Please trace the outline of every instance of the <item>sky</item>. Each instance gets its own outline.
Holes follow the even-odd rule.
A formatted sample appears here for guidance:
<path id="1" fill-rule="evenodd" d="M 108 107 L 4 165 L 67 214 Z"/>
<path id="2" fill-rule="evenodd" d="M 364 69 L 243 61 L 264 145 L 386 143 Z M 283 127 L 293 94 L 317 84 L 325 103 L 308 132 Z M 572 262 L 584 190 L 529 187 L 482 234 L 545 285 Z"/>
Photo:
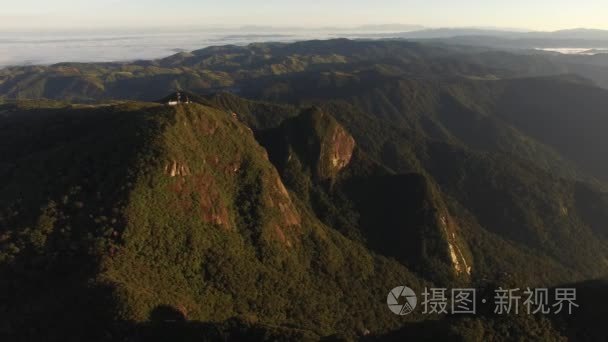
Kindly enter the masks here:
<path id="1" fill-rule="evenodd" d="M 392 0 L 265 0 L 261 1 L 243 0 L 164 0 L 0 0 L 0 31 L 29 29 L 37 30 L 93 28 L 202 27 L 216 26 L 227 27 L 237 27 L 249 25 L 317 27 L 324 26 L 341 27 L 377 24 L 410 24 L 431 27 L 492 27 L 515 28 L 545 31 L 572 28 L 587 28 L 608 29 L 608 0 Z"/>

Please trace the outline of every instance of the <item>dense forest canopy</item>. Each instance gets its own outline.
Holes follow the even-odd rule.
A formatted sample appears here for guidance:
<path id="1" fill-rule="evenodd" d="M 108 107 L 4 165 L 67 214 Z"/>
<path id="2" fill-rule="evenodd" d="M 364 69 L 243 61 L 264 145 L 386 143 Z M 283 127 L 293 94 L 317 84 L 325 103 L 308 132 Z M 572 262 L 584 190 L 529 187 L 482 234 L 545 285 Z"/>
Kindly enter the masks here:
<path id="1" fill-rule="evenodd" d="M 154 61 L 15 67 L 0 69 L 0 336 L 9 340 L 48 340 L 251 339 L 292 340 L 401 338 L 479 340 L 605 339 L 597 300 L 605 302 L 608 259 L 608 134 L 608 95 L 605 57 L 588 58 L 429 42 L 332 40 L 211 47 Z M 500 287 L 577 287 L 580 297 L 578 315 L 440 315 L 394 315 L 386 306 L 386 294 L 398 285 L 407 285 L 420 294 L 425 287 L 494 289 Z M 167 105 L 179 98 L 192 102 Z"/>

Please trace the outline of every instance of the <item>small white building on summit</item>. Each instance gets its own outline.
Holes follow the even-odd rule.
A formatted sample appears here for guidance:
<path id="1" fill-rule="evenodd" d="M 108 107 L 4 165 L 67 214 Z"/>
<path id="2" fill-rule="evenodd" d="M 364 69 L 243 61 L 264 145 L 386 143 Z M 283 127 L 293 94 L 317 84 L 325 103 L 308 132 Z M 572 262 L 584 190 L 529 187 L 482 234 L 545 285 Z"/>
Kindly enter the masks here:
<path id="1" fill-rule="evenodd" d="M 185 96 L 185 100 L 182 101 L 182 96 L 181 92 L 178 91 L 174 96 L 170 97 L 168 101 L 167 100 L 167 105 L 172 106 L 174 106 L 180 104 L 188 104 L 192 103 L 187 95 Z"/>

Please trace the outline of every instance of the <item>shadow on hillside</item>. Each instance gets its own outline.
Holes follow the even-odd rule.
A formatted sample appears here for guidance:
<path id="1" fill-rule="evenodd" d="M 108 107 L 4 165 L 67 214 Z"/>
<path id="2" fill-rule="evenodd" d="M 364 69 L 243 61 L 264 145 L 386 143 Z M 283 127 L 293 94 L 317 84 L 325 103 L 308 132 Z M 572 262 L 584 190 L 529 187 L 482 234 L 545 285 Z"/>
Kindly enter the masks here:
<path id="1" fill-rule="evenodd" d="M 148 321 L 143 323 L 127 322 L 116 323 L 107 332 L 101 341 L 127 341 L 132 342 L 147 341 L 181 341 L 185 342 L 194 341 L 267 341 L 320 340 L 319 336 L 309 331 L 294 328 L 264 325 L 247 322 L 239 318 L 232 318 L 220 323 L 212 322 L 189 321 L 183 311 L 168 305 L 159 305 L 150 313 Z"/>
<path id="2" fill-rule="evenodd" d="M 577 288 L 577 297 L 575 303 L 579 306 L 573 309 L 572 315 L 565 310 L 559 315 L 552 317 L 554 326 L 562 327 L 566 336 L 572 341 L 608 341 L 608 329 L 606 329 L 606 317 L 608 317 L 608 278 L 585 281 L 580 283 L 569 284 L 558 286 L 558 288 Z"/>
<path id="3" fill-rule="evenodd" d="M 153 310 L 150 314 L 148 322 L 142 323 L 132 323 L 127 327 L 128 331 L 121 332 L 119 337 L 123 337 L 128 336 L 126 340 L 133 341 L 224 341 L 228 338 L 217 324 L 192 321 L 188 321 L 184 313 L 174 307 L 166 305 L 160 305 Z"/>

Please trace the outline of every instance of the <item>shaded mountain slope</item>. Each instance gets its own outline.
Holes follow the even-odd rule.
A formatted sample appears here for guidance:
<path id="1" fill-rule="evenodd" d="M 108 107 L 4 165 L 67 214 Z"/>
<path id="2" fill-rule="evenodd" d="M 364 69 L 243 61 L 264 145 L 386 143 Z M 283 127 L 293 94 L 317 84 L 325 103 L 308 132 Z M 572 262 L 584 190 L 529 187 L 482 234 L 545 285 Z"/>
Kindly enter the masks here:
<path id="1" fill-rule="evenodd" d="M 577 164 L 581 169 L 599 179 L 608 181 L 608 165 L 597 155 L 605 155 L 607 146 L 605 129 L 608 125 L 608 114 L 605 110 L 608 105 L 608 92 L 590 85 L 550 79 L 538 79 L 523 81 L 512 81 L 508 83 L 504 92 L 496 103 L 494 110 L 502 119 L 518 128 L 528 135 L 549 146 Z"/>
<path id="2" fill-rule="evenodd" d="M 345 115 L 359 118 L 364 113 L 396 133 L 400 131 L 413 137 L 424 137 L 481 151 L 506 153 L 528 160 L 545 169 L 563 176 L 593 182 L 597 179 L 602 181 L 606 173 L 602 171 L 602 162 L 593 158 L 605 145 L 603 131 L 605 116 L 601 110 L 606 94 L 605 90 L 598 88 L 579 78 L 571 77 L 557 77 L 491 81 L 468 81 L 464 80 L 438 81 L 392 77 L 381 77 L 371 74 L 348 78 L 343 82 L 325 82 L 327 74 L 307 75 L 272 80 L 263 87 L 242 89 L 249 97 L 298 104 L 337 105 L 350 107 L 336 111 L 340 120 L 353 120 Z M 583 148 L 587 153 L 575 153 Z M 366 130 L 365 135 L 375 134 Z"/>
<path id="3" fill-rule="evenodd" d="M 3 139 L 21 143 L 3 155 L 3 181 L 0 193 L 3 208 L 0 222 L 2 317 L 1 335 L 26 340 L 43 332 L 51 341 L 69 330 L 73 340 L 113 336 L 126 323 L 153 320 L 155 310 L 167 306 L 189 321 L 220 322 L 237 316 L 251 324 L 256 323 L 279 327 L 304 329 L 310 336 L 322 336 L 340 332 L 386 331 L 399 325 L 400 319 L 389 312 L 379 297 L 385 297 L 387 288 L 405 282 L 418 289 L 424 282 L 396 262 L 375 255 L 320 222 L 297 196 L 286 190 L 278 174 L 248 128 L 223 110 L 197 105 L 171 107 L 149 104 L 129 104 L 105 107 L 26 110 L 12 106 L 3 107 L 1 123 Z"/>
<path id="4" fill-rule="evenodd" d="M 520 155 L 482 144 L 466 144 L 449 136 L 441 139 L 422 129 L 412 129 L 366 113 L 357 106 L 339 101 L 317 102 L 323 110 L 336 116 L 354 136 L 358 146 L 348 167 L 332 186 L 327 187 L 315 177 L 314 159 L 297 157 L 298 143 L 301 149 L 311 145 L 309 125 L 293 119 L 300 128 L 295 137 L 289 137 L 289 119 L 278 130 L 270 133 L 273 139 L 262 133 L 262 143 L 269 148 L 271 159 L 279 169 L 287 185 L 303 197 L 323 204 L 316 214 L 347 234 L 365 240 L 365 212 L 375 205 L 383 210 L 405 200 L 397 194 L 398 182 L 386 188 L 375 203 L 368 202 L 356 209 L 357 200 L 348 194 L 356 188 L 356 183 L 341 187 L 342 180 L 345 184 L 359 173 L 365 174 L 360 183 L 374 184 L 374 177 L 405 173 L 414 171 L 425 176 L 432 186 L 440 189 L 432 202 L 437 212 L 442 206 L 450 209 L 445 216 L 451 216 L 467 239 L 481 240 L 472 252 L 479 258 L 473 258 L 473 264 L 479 263 L 479 274 L 473 269 L 473 275 L 481 279 L 495 278 L 503 273 L 527 282 L 540 283 L 561 283 L 573 277 L 579 280 L 603 275 L 607 252 L 603 229 L 598 226 L 603 210 L 597 207 L 601 202 L 589 209 L 583 209 L 592 198 L 604 198 L 602 193 L 574 180 L 564 177 L 538 162 L 531 162 L 529 153 L 536 154 L 559 165 L 567 165 L 565 159 L 545 145 L 535 141 L 513 127 L 505 127 L 501 118 L 492 117 L 492 125 L 525 140 L 520 146 L 523 151 Z M 392 227 L 403 226 L 404 219 L 389 219 L 388 211 L 379 210 L 374 215 L 385 218 L 382 226 L 390 231 L 380 239 L 388 239 Z M 545 272 L 518 270 L 518 263 L 529 257 L 529 262 L 550 271 Z M 520 255 L 514 263 L 496 260 L 502 255 Z M 486 117 L 490 115 L 480 106 L 476 116 Z M 415 113 L 404 111 L 403 117 L 423 118 Z M 501 264 L 502 271 L 492 270 L 491 264 Z M 518 140 L 511 142 L 511 138 L 502 138 L 505 143 L 519 144 Z M 382 187 L 371 187 L 367 191 L 381 191 Z M 431 120 L 445 113 L 429 114 Z M 418 120 L 405 121 L 418 126 Z M 589 189 L 589 193 L 583 194 L 580 189 Z M 433 227 L 438 227 L 437 223 L 428 223 Z M 474 127 L 465 127 L 476 133 Z M 497 252 L 497 245 L 504 246 Z M 396 256 L 394 251 L 386 255 Z M 465 114 L 451 113 L 460 117 Z M 407 212 L 405 205 L 400 211 Z"/>
<path id="5" fill-rule="evenodd" d="M 0 214 L 0 307 L 2 336 L 26 340 L 43 334 L 53 341 L 69 330 L 74 340 L 161 335 L 170 332 L 195 336 L 286 336 L 315 339 L 336 334 L 354 338 L 366 332 L 383 337 L 392 330 L 432 325 L 418 313 L 406 317 L 394 316 L 385 306 L 386 291 L 405 283 L 420 292 L 422 286 L 485 286 L 489 284 L 551 286 L 602 276 L 608 254 L 605 223 L 608 199 L 593 186 L 557 176 L 525 159 L 505 152 L 491 154 L 453 137 L 441 139 L 425 130 L 413 129 L 368 112 L 366 108 L 340 99 L 304 109 L 222 95 L 193 98 L 204 103 L 172 106 L 148 103 L 89 106 L 31 102 L 1 105 L 0 110 L 1 151 Z M 497 331 L 514 327 L 531 338 L 541 336 L 559 337 L 563 331 L 542 318 L 526 318 L 453 320 L 443 317 L 439 327 L 465 339 L 471 334 L 497 337 Z M 252 122 L 254 131 L 242 121 Z"/>
<path id="6" fill-rule="evenodd" d="M 364 127 L 370 133 L 383 121 L 357 121 L 370 119 L 364 113 L 354 118 L 355 110 L 345 104 L 335 103 L 304 111 L 296 119 L 287 119 L 279 128 L 259 132 L 261 142 L 269 149 L 270 155 L 286 183 L 301 198 L 307 198 L 321 220 L 378 253 L 393 257 L 421 275 L 443 284 L 452 283 L 454 275 L 463 275 L 470 271 L 472 283 L 482 287 L 488 283 L 541 286 L 561 284 L 569 279 L 588 279 L 603 275 L 608 253 L 604 230 L 601 224 L 606 207 L 601 204 L 605 195 L 590 186 L 556 176 L 522 158 L 503 153 L 492 155 L 455 144 L 442 143 L 423 137 L 386 136 L 387 140 L 396 138 L 395 145 L 414 146 L 412 155 L 395 157 L 415 160 L 413 164 L 422 174 L 400 175 L 374 161 L 362 150 L 367 144 L 358 144 L 347 167 L 329 182 L 315 175 L 315 161 L 322 156 L 317 149 L 309 149 L 319 138 L 318 130 L 313 129 L 330 117 L 325 110 L 334 112 L 355 130 Z M 448 332 L 465 339 L 486 337 L 499 340 L 504 328 L 532 338 L 558 338 L 563 329 L 550 320 L 541 317 L 501 320 L 491 316 L 476 320 L 457 319 L 438 322 L 436 335 L 429 332 L 428 322 L 415 324 L 403 330 L 407 336 L 445 336 Z M 579 327 L 583 333 L 591 333 L 589 329 Z M 368 137 L 372 143 L 376 137 L 372 134 Z M 342 125 L 330 119 L 331 125 Z M 300 128 L 295 132 L 291 129 L 292 125 Z M 392 132 L 387 126 L 382 132 Z"/>
<path id="7" fill-rule="evenodd" d="M 287 185 L 301 198 L 307 201 L 321 220 L 380 254 L 395 258 L 409 268 L 416 270 L 424 277 L 436 277 L 448 282 L 460 277 L 468 278 L 471 271 L 464 253 L 466 246 L 458 237 L 458 228 L 453 224 L 439 193 L 423 175 L 417 174 L 397 175 L 369 158 L 364 151 L 360 150 L 351 134 L 330 115 L 316 107 L 302 111 L 299 116 L 285 120 L 279 128 L 258 132 L 259 139 L 269 152 L 271 161 L 276 165 Z"/>

